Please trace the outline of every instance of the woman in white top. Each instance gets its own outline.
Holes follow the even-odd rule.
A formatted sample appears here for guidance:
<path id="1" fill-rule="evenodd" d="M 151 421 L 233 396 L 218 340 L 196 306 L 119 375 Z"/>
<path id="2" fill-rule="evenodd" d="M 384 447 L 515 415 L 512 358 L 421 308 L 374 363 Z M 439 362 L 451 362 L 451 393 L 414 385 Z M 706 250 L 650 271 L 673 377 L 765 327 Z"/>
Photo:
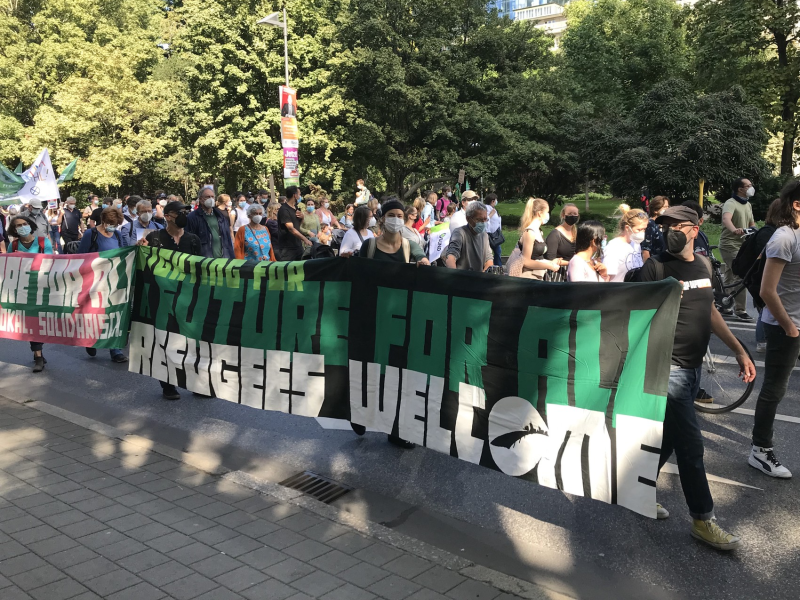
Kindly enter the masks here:
<path id="1" fill-rule="evenodd" d="M 605 235 L 605 230 L 601 223 L 591 220 L 583 223 L 579 226 L 576 237 L 576 253 L 569 262 L 567 270 L 568 282 L 608 282 L 609 278 L 606 267 L 599 259 L 601 254 L 602 241 Z"/>
<path id="2" fill-rule="evenodd" d="M 234 235 L 240 227 L 248 225 L 250 220 L 247 214 L 248 203 L 247 202 L 247 196 L 244 194 L 238 194 L 236 198 L 236 204 L 231 214 L 231 218 Z"/>
<path id="3" fill-rule="evenodd" d="M 364 241 L 375 236 L 368 228 L 368 224 L 371 216 L 371 211 L 367 206 L 361 205 L 356 208 L 353 218 L 353 227 L 346 232 L 342 241 L 339 251 L 339 256 L 346 257 L 352 256 L 355 251 L 360 249 Z"/>
<path id="4" fill-rule="evenodd" d="M 316 213 L 320 221 L 320 224 L 327 224 L 333 229 L 344 229 L 344 226 L 340 224 L 330 210 L 330 202 L 326 195 L 322 195 L 319 199 L 318 205 L 316 211 Z"/>
<path id="5" fill-rule="evenodd" d="M 626 273 L 629 271 L 643 266 L 641 246 L 649 220 L 648 214 L 638 209 L 632 211 L 628 205 L 622 204 L 618 209 L 622 214 L 619 223 L 619 236 L 608 243 L 604 251 L 603 262 L 607 268 L 607 272 L 612 282 L 624 282 Z"/>
<path id="6" fill-rule="evenodd" d="M 523 271 L 522 276 L 541 280 L 547 270 L 558 271 L 559 267 L 556 261 L 548 260 L 544 258 L 547 248 L 540 227 L 549 221 L 550 213 L 549 205 L 546 200 L 530 198 L 527 203 L 522 217 L 520 229 L 521 237 L 518 243 L 521 249 L 523 258 Z"/>

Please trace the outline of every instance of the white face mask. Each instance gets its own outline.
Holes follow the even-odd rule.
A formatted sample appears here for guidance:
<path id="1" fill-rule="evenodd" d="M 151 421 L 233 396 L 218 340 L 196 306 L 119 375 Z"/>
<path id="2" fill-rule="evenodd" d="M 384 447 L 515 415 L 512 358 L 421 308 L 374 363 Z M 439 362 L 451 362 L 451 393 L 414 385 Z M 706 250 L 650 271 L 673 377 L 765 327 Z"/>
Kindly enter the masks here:
<path id="1" fill-rule="evenodd" d="M 260 224 L 261 221 L 263 217 L 259 214 L 254 214 L 256 215 L 252 215 L 250 219 L 252 223 L 256 225 Z"/>
<path id="2" fill-rule="evenodd" d="M 645 237 L 645 232 L 641 231 L 643 232 L 632 232 L 630 237 L 632 242 L 633 241 L 641 244 L 644 241 Z"/>
<path id="3" fill-rule="evenodd" d="M 398 217 L 387 217 L 384 222 L 384 225 L 387 232 L 392 233 L 396 233 L 402 230 L 403 224 L 403 219 Z"/>
<path id="4" fill-rule="evenodd" d="M 329 208 L 330 204 L 326 202 L 326 203 L 323 204 L 324 208 L 327 209 Z"/>
<path id="5" fill-rule="evenodd" d="M 204 207 L 208 208 L 212 208 L 213 207 L 215 202 L 213 198 L 208 198 L 203 201 L 203 203 Z"/>
<path id="6" fill-rule="evenodd" d="M 148 223 L 150 221 L 152 217 L 152 213 L 150 212 L 144 212 L 139 215 L 139 219 L 144 223 Z"/>
<path id="7" fill-rule="evenodd" d="M 167 200 L 160 200 L 159 203 L 160 206 L 162 207 L 166 206 L 167 202 Z"/>
<path id="8" fill-rule="evenodd" d="M 750 186 L 747 191 L 746 194 L 747 198 L 752 198 L 755 194 L 755 190 L 754 186 Z"/>
<path id="9" fill-rule="evenodd" d="M 544 225 L 548 223 L 550 219 L 550 215 L 549 213 L 545 213 L 541 218 L 541 222 L 543 226 Z"/>

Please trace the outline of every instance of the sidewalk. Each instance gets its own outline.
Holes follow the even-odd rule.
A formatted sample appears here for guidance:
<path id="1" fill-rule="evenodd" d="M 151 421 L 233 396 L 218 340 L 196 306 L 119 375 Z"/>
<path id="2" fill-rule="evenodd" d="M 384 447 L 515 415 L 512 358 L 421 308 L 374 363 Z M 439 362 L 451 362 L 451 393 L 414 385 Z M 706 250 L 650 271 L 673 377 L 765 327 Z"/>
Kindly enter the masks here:
<path id="1" fill-rule="evenodd" d="M 144 600 L 171 598 L 178 600 L 307 600 L 369 600 L 375 598 L 390 600 L 510 600 L 517 597 L 430 560 L 376 539 L 294 504 L 207 473 L 132 443 L 109 437 L 21 404 L 0 397 L 0 599 L 89 600 L 98 598 Z"/>

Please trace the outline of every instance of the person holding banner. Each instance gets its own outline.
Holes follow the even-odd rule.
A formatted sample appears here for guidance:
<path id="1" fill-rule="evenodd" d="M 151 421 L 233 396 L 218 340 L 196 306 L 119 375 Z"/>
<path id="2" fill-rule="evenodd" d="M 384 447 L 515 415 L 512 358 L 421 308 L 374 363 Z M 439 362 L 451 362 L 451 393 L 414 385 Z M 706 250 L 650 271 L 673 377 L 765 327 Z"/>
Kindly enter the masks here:
<path id="1" fill-rule="evenodd" d="M 639 274 L 639 281 L 658 281 L 671 277 L 682 284 L 682 292 L 674 339 L 659 464 L 659 471 L 674 452 L 677 459 L 681 484 L 692 521 L 691 536 L 719 550 L 733 550 L 741 545 L 741 537 L 724 530 L 716 522 L 713 502 L 704 465 L 704 446 L 702 433 L 697 421 L 694 404 L 700 383 L 703 361 L 712 332 L 733 352 L 740 369 L 740 375 L 745 382 L 753 381 L 756 376 L 755 366 L 714 305 L 711 264 L 707 258 L 694 253 L 694 242 L 699 230 L 699 220 L 696 212 L 687 207 L 677 206 L 666 209 L 656 220 L 664 235 L 666 251 L 646 261 Z M 670 513 L 657 503 L 657 519 L 667 519 Z"/>
<path id="2" fill-rule="evenodd" d="M 21 211 L 19 215 L 32 219 L 37 224 L 37 231 L 43 233 L 49 237 L 50 225 L 48 218 L 44 211 L 48 203 L 46 200 L 32 200 L 29 204 L 29 208 Z"/>
<path id="3" fill-rule="evenodd" d="M 302 234 L 300 230 L 302 219 L 297 208 L 297 204 L 300 197 L 300 192 L 298 186 L 287 186 L 286 191 L 286 202 L 279 207 L 278 214 L 278 219 L 280 235 L 278 244 L 281 249 L 281 261 L 294 261 L 302 259 L 304 251 L 303 246 L 312 246 L 311 241 Z"/>
<path id="4" fill-rule="evenodd" d="M 49 254 L 53 254 L 53 247 L 48 235 L 47 229 L 40 229 L 37 222 L 32 218 L 20 214 L 10 219 L 8 230 L 9 235 L 14 238 L 11 244 L 10 252 L 15 252 Z M 43 356 L 43 346 L 41 342 L 29 341 L 30 348 L 34 356 L 34 366 L 32 370 L 35 373 L 42 372 L 47 361 Z M 43 234 L 39 236 L 34 235 L 35 232 Z"/>
<path id="5" fill-rule="evenodd" d="M 272 262 L 276 260 L 269 231 L 264 224 L 264 207 L 257 203 L 248 206 L 247 213 L 250 222 L 237 231 L 234 242 L 234 252 L 237 259 L 260 262 L 267 261 Z"/>
<path id="6" fill-rule="evenodd" d="M 561 268 L 556 260 L 549 260 L 545 258 L 547 247 L 540 228 L 550 220 L 550 208 L 548 202 L 543 199 L 529 198 L 521 220 L 521 237 L 518 245 L 521 249 L 522 259 L 522 277 L 531 278 L 542 280 L 547 270 L 555 272 Z M 451 222 L 452 229 L 455 217 Z"/>

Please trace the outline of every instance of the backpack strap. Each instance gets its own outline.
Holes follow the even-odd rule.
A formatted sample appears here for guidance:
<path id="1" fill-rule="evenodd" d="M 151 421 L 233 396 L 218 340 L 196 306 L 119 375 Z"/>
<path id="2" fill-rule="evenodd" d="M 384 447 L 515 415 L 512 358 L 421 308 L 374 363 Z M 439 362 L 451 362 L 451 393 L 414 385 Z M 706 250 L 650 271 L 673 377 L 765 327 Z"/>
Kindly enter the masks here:
<path id="1" fill-rule="evenodd" d="M 695 259 L 700 259 L 704 264 L 709 273 L 709 277 L 713 280 L 713 270 L 711 262 L 709 258 L 705 256 L 699 254 L 695 254 Z M 663 272 L 663 265 L 662 270 Z"/>
<path id="2" fill-rule="evenodd" d="M 410 262 L 410 241 L 405 238 L 401 238 L 401 246 L 403 251 L 405 262 L 408 263 Z"/>
<path id="3" fill-rule="evenodd" d="M 12 242 L 11 244 L 12 252 L 17 252 L 18 250 L 19 240 L 15 238 Z"/>
<path id="4" fill-rule="evenodd" d="M 95 252 L 98 250 L 97 237 L 99 233 L 96 228 L 92 228 L 90 245 L 89 252 Z"/>
<path id="5" fill-rule="evenodd" d="M 376 240 L 373 236 L 373 238 L 369 238 L 366 242 L 367 246 L 366 255 L 365 257 L 369 259 L 373 259 L 374 257 L 376 246 Z"/>

